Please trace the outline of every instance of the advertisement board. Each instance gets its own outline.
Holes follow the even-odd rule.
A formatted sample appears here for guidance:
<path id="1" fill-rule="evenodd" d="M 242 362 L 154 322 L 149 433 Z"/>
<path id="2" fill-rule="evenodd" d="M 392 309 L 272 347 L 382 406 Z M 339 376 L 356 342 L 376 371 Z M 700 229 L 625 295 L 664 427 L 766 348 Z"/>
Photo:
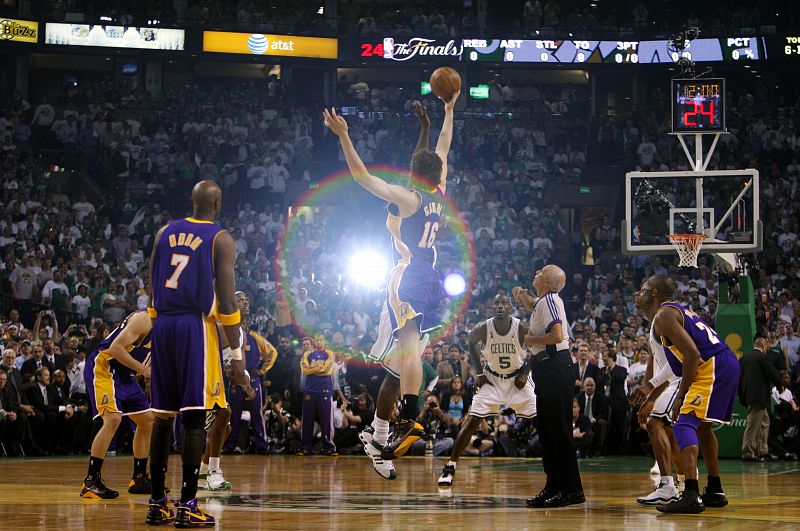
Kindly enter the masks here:
<path id="1" fill-rule="evenodd" d="M 38 22 L 34 21 L 21 20 L 6 18 L 0 18 L 0 41 L 13 42 L 36 43 L 38 42 L 39 27 Z"/>
<path id="2" fill-rule="evenodd" d="M 123 48 L 138 49 L 169 50 L 184 51 L 185 41 L 185 31 L 181 29 L 146 27 L 130 27 L 111 25 L 52 23 L 47 23 L 45 30 L 45 45 L 60 45 Z"/>
<path id="3" fill-rule="evenodd" d="M 203 52 L 293 57 L 331 59 L 338 59 L 338 40 L 334 38 L 328 38 L 282 35 L 231 32 L 203 31 Z"/>

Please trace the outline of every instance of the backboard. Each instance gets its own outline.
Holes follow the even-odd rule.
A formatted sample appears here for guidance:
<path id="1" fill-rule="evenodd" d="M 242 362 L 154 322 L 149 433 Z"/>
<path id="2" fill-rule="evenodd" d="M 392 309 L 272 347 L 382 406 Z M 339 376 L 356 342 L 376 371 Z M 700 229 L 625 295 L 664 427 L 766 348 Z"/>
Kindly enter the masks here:
<path id="1" fill-rule="evenodd" d="M 705 234 L 701 252 L 712 253 L 744 253 L 761 251 L 763 244 L 763 233 L 759 209 L 759 172 L 752 169 L 740 170 L 641 172 L 630 172 L 626 174 L 625 216 L 621 231 L 623 253 L 628 255 L 649 254 L 670 254 L 676 252 L 669 240 L 669 234 Z"/>

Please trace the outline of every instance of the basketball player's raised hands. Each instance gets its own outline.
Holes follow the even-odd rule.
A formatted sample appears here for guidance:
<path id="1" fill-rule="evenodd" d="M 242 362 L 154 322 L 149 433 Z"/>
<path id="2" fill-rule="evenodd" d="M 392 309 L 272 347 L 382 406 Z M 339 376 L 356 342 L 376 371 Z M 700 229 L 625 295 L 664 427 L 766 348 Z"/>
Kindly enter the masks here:
<path id="1" fill-rule="evenodd" d="M 454 93 L 450 99 L 451 100 L 445 101 L 444 102 L 444 107 L 446 112 L 452 112 L 454 109 L 455 104 L 460 95 L 460 91 Z"/>
<path id="2" fill-rule="evenodd" d="M 329 112 L 328 108 L 323 110 L 323 117 L 325 126 L 329 128 L 333 133 L 339 137 L 346 135 L 348 131 L 348 125 L 345 119 L 337 114 L 335 108 L 332 107 Z"/>
<path id="3" fill-rule="evenodd" d="M 414 114 L 415 114 L 422 127 L 426 128 L 430 128 L 431 123 L 427 113 L 426 107 L 418 100 L 414 100 L 413 105 Z"/>

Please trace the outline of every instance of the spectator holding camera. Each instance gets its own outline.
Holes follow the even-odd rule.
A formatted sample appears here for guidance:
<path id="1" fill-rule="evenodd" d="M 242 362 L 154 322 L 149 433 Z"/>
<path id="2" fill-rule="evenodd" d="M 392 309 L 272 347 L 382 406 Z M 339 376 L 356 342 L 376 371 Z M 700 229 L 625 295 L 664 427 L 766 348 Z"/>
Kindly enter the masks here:
<path id="1" fill-rule="evenodd" d="M 451 429 L 457 424 L 449 414 L 441 408 L 439 397 L 435 393 L 428 396 L 422 409 L 416 420 L 425 427 L 426 437 L 412 443 L 412 448 L 418 453 L 425 453 L 426 449 L 432 449 L 432 456 L 440 456 L 450 451 L 454 445 L 454 440 L 451 435 Z"/>

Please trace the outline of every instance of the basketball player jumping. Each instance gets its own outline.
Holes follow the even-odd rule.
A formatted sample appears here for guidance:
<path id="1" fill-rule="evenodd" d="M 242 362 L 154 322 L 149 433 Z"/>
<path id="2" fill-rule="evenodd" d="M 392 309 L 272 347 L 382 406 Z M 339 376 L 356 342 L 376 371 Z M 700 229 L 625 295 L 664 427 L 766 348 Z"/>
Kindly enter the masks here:
<path id="1" fill-rule="evenodd" d="M 444 468 L 438 482 L 439 486 L 448 486 L 452 485 L 458 460 L 470 441 L 472 435 L 485 417 L 498 415 L 503 407 L 514 409 L 517 417 L 530 418 L 536 417 L 536 400 L 534 386 L 529 374 L 529 364 L 527 364 L 527 351 L 523 344 L 523 339 L 528 332 L 528 326 L 516 318 L 510 316 L 511 304 L 508 296 L 499 293 L 493 300 L 494 317 L 486 320 L 471 331 L 468 339 L 470 356 L 475 367 L 481 367 L 481 345 L 486 364 L 476 376 L 475 384 L 479 388 L 473 399 L 468 422 L 464 422 L 455 442 L 450 460 Z"/>
<path id="2" fill-rule="evenodd" d="M 324 123 L 339 139 L 352 175 L 357 183 L 376 196 L 388 202 L 387 227 L 392 237 L 395 263 L 389 274 L 387 299 L 381 321 L 381 328 L 390 331 L 379 336 L 377 347 L 387 353 L 382 363 L 387 373 L 378 396 L 374 424 L 359 435 L 377 473 L 387 479 L 396 479 L 396 474 L 392 460 L 406 452 L 412 442 L 425 434 L 422 426 L 415 422 L 417 401 L 422 383 L 421 354 L 427 342 L 425 332 L 437 327 L 436 314 L 441 296 L 440 281 L 434 268 L 436 260 L 435 239 L 442 219 L 443 197 L 446 191 L 447 160 L 453 133 L 453 110 L 460 93 L 456 92 L 444 105 L 445 117 L 434 153 L 425 146 L 415 151 L 411 161 L 411 173 L 414 183 L 408 187 L 394 185 L 370 174 L 354 147 L 349 135 L 347 122 L 332 109 L 323 111 Z M 389 421 L 397 394 L 397 379 L 403 405 L 390 442 Z"/>
<path id="3" fill-rule="evenodd" d="M 652 325 L 655 337 L 660 337 L 668 363 L 648 382 L 636 389 L 631 396 L 634 403 L 642 403 L 660 386 L 673 375 L 683 376 L 672 408 L 673 432 L 680 449 L 686 479 L 684 492 L 678 500 L 656 506 L 661 513 L 701 513 L 708 507 L 722 507 L 728 503 L 721 485 L 718 466 L 718 442 L 712 428 L 714 423 L 728 423 L 731 419 L 740 373 L 739 363 L 735 355 L 711 327 L 702 321 L 697 314 L 672 301 L 675 290 L 675 283 L 667 276 L 656 275 L 649 278 L 635 296 L 636 307 L 642 310 Z M 704 493 L 700 497 L 697 474 L 698 439 L 708 471 L 708 482 Z"/>
<path id="4" fill-rule="evenodd" d="M 234 297 L 234 270 L 235 248 L 232 237 L 214 222 L 221 209 L 221 190 L 215 182 L 206 180 L 196 184 L 192 191 L 193 217 L 172 221 L 157 232 L 150 262 L 152 305 L 147 312 L 153 318 L 151 400 L 155 417 L 150 448 L 152 491 L 146 524 L 165 525 L 174 521 L 176 527 L 188 528 L 213 527 L 216 520 L 199 508 L 196 498 L 199 469 L 205 438 L 205 415 L 207 410 L 228 407 L 222 380 L 221 349 L 215 318 L 221 322 L 232 349 L 231 383 L 249 388 L 242 355 L 240 316 Z M 180 501 L 175 512 L 165 494 L 165 481 L 173 419 L 179 411 L 182 415 L 184 437 L 182 448 L 183 477 Z"/>
<path id="5" fill-rule="evenodd" d="M 134 468 L 128 491 L 133 494 L 151 494 L 151 482 L 146 472 L 153 417 L 146 395 L 135 379 L 136 372 L 150 378 L 151 333 L 152 323 L 146 312 L 134 312 L 126 317 L 113 332 L 100 342 L 95 350 L 88 356 L 84 368 L 84 378 L 94 416 L 102 418 L 103 425 L 92 442 L 89 466 L 80 496 L 89 499 L 112 499 L 118 497 L 119 493 L 105 486 L 102 481 L 101 474 L 102 465 L 112 439 L 124 416 L 129 416 L 136 423 L 137 429 L 133 440 Z"/>

